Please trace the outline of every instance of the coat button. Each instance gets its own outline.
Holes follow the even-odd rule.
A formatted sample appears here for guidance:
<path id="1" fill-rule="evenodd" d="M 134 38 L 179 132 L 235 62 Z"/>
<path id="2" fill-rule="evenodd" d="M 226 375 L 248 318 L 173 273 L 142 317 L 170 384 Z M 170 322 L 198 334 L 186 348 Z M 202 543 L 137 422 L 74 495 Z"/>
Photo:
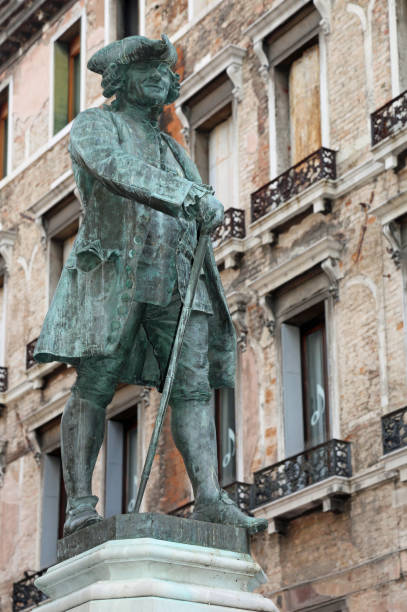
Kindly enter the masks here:
<path id="1" fill-rule="evenodd" d="M 135 235 L 137 236 L 134 236 L 133 240 L 136 245 L 138 245 L 142 244 L 143 240 L 141 236 Z"/>
<path id="2" fill-rule="evenodd" d="M 123 294 L 122 294 L 120 298 L 123 302 L 127 302 L 131 300 L 131 298 L 129 294 L 125 293 Z"/>
<path id="3" fill-rule="evenodd" d="M 131 279 L 127 279 L 126 283 L 126 287 L 129 289 L 131 289 L 133 286 L 133 281 Z"/>
<path id="4" fill-rule="evenodd" d="M 135 254 L 135 250 L 133 249 L 132 248 L 129 252 L 129 257 L 132 258 L 133 258 Z"/>
<path id="5" fill-rule="evenodd" d="M 117 309 L 118 314 L 121 316 L 125 315 L 127 313 L 127 309 L 128 310 L 126 305 L 120 305 Z"/>
<path id="6" fill-rule="evenodd" d="M 120 329 L 121 325 L 119 321 L 115 320 L 113 322 L 112 320 L 111 327 L 112 331 L 116 331 Z"/>

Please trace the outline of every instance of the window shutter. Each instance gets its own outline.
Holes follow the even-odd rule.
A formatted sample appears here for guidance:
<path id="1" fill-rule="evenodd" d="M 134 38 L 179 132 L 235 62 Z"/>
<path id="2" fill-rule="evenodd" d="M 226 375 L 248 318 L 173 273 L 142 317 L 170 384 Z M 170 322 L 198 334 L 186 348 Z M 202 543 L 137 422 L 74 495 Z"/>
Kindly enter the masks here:
<path id="1" fill-rule="evenodd" d="M 58 457 L 45 454 L 43 457 L 43 483 L 42 506 L 41 554 L 40 559 L 41 568 L 46 568 L 56 563 L 56 554 L 58 534 L 59 512 L 60 478 L 61 465 Z"/>
<path id="2" fill-rule="evenodd" d="M 54 134 L 61 130 L 68 122 L 68 81 L 69 59 L 69 52 L 68 45 L 57 41 L 54 46 Z"/>
<path id="3" fill-rule="evenodd" d="M 300 335 L 299 328 L 291 325 L 282 324 L 282 369 L 285 443 L 285 453 L 286 457 L 294 455 L 304 450 L 304 434 L 303 411 L 302 385 L 301 366 Z"/>
<path id="4" fill-rule="evenodd" d="M 105 494 L 105 519 L 117 514 L 121 514 L 122 510 L 123 482 L 123 424 L 117 421 L 108 420 L 107 425 L 106 467 Z"/>

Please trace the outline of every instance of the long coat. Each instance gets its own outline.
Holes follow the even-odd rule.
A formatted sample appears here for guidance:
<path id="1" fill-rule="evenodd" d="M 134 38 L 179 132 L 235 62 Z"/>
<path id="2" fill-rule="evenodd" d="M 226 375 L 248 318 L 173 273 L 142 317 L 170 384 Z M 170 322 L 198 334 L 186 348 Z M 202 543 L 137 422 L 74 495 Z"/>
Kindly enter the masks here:
<path id="1" fill-rule="evenodd" d="M 137 284 L 136 267 L 148 233 L 151 214 L 154 209 L 176 217 L 183 214 L 182 205 L 193 182 L 202 182 L 196 167 L 179 144 L 167 135 L 163 136 L 183 171 L 178 174 L 161 168 L 157 158 L 157 145 L 147 133 L 145 125 L 105 106 L 100 109 L 90 109 L 83 112 L 75 119 L 71 131 L 70 150 L 75 178 L 80 192 L 85 214 L 71 253 L 66 263 L 36 346 L 35 359 L 40 362 L 59 361 L 77 365 L 81 358 L 112 355 L 116 350 L 133 301 Z M 213 388 L 234 386 L 236 354 L 235 335 L 211 245 L 205 255 L 204 267 L 206 283 L 214 314 L 209 317 L 209 343 L 210 383 Z M 142 326 L 120 378 L 122 382 L 161 387 L 159 368 Z"/>

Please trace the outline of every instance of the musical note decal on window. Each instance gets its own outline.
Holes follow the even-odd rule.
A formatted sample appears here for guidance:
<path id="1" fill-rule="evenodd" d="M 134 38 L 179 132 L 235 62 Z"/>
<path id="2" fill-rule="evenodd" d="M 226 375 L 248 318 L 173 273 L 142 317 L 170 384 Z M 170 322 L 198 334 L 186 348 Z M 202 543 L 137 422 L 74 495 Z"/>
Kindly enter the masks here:
<path id="1" fill-rule="evenodd" d="M 227 452 L 224 456 L 222 462 L 222 466 L 224 470 L 229 464 L 230 464 L 232 459 L 235 455 L 236 450 L 235 437 L 235 433 L 229 426 L 228 431 L 228 435 Z"/>
<path id="2" fill-rule="evenodd" d="M 325 392 L 323 388 L 318 382 L 316 386 L 317 394 L 317 405 L 315 409 L 312 413 L 311 420 L 311 426 L 314 427 L 316 426 L 323 415 L 325 411 Z"/>

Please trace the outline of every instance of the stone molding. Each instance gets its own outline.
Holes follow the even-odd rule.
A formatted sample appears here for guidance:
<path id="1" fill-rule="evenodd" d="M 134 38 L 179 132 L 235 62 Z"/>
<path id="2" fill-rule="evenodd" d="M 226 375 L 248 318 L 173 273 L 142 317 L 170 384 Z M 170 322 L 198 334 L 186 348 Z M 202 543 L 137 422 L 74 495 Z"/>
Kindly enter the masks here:
<path id="1" fill-rule="evenodd" d="M 403 153 L 407 150 L 407 126 L 404 126 L 387 137 L 372 147 L 373 159 L 383 164 L 385 170 L 393 169 L 396 173 L 401 166 L 399 156 L 404 157 Z"/>
<path id="2" fill-rule="evenodd" d="M 0 254 L 3 258 L 5 262 L 6 268 L 7 273 L 10 273 L 12 253 L 12 251 L 16 238 L 17 234 L 17 230 L 3 230 L 0 225 Z"/>
<path id="3" fill-rule="evenodd" d="M 275 30 L 308 4 L 309 0 L 280 0 L 275 6 L 267 11 L 245 30 L 244 34 L 250 37 L 254 43 L 261 41 L 274 30 Z"/>
<path id="4" fill-rule="evenodd" d="M 245 250 L 245 239 L 233 237 L 228 239 L 223 243 L 214 249 L 215 260 L 218 266 L 223 264 L 225 269 L 235 268 L 238 265 L 239 257 Z"/>
<path id="5" fill-rule="evenodd" d="M 265 612 L 278 612 L 272 601 L 257 593 L 247 592 L 266 582 L 265 574 L 250 555 L 200 546 L 176 543 L 149 537 L 135 539 L 111 540 L 52 567 L 36 581 L 36 586 L 54 599 L 40 606 L 46 612 L 59 612 L 92 603 L 99 610 L 111 610 L 112 603 L 119 610 L 127 611 L 137 609 L 148 611 L 152 610 L 173 612 L 187 610 L 226 609 Z"/>
<path id="6" fill-rule="evenodd" d="M 234 96 L 239 100 L 241 99 L 242 89 L 243 84 L 241 71 L 243 59 L 246 54 L 246 49 L 236 45 L 230 44 L 201 66 L 182 82 L 180 95 L 175 104 L 176 110 L 187 102 L 194 94 L 203 89 L 207 84 L 225 70 L 234 87 L 233 92 Z"/>
<path id="7" fill-rule="evenodd" d="M 388 224 L 405 214 L 407 214 L 407 190 L 405 190 L 370 209 L 369 213 L 377 217 L 381 221 L 382 225 Z"/>
<path id="8" fill-rule="evenodd" d="M 395 196 L 393 196 L 370 210 L 370 214 L 376 216 L 381 222 L 383 234 L 389 245 L 391 256 L 397 268 L 401 267 L 400 266 L 402 251 L 400 228 L 397 219 L 407 214 L 407 190 L 405 190 Z"/>
<path id="9" fill-rule="evenodd" d="M 33 214 L 35 219 L 37 219 L 41 217 L 55 205 L 75 190 L 76 185 L 72 170 L 70 169 L 53 182 L 46 194 L 39 199 L 27 209 L 27 212 Z"/>
<path id="10" fill-rule="evenodd" d="M 250 223 L 248 240 L 249 244 L 259 242 L 262 244 L 272 243 L 274 239 L 270 234 L 280 226 L 312 207 L 312 213 L 327 213 L 327 205 L 336 195 L 336 188 L 335 181 L 326 179 L 322 179 L 321 181 L 309 187 L 299 194 L 294 196 L 281 205 L 276 208 L 254 222 Z"/>
<path id="11" fill-rule="evenodd" d="M 331 511 L 338 512 L 337 502 L 339 498 L 346 498 L 360 491 L 377 485 L 390 480 L 407 481 L 407 446 L 381 457 L 376 465 L 348 478 L 334 476 L 262 506 L 253 510 L 255 516 L 269 519 L 269 533 L 280 533 L 284 532 L 286 521 L 297 516 L 314 507 L 322 506 L 323 512 Z"/>
<path id="12" fill-rule="evenodd" d="M 255 53 L 259 60 L 260 65 L 259 70 L 262 77 L 269 71 L 269 61 L 263 49 L 263 42 L 265 38 L 297 13 L 308 4 L 309 0 L 281 0 L 278 4 L 266 12 L 243 32 L 250 37 L 253 43 Z M 321 15 L 320 27 L 324 34 L 329 34 L 331 25 L 331 0 L 314 0 L 313 2 L 316 9 Z"/>
<path id="13" fill-rule="evenodd" d="M 336 263 L 340 258 L 343 246 L 340 242 L 329 236 L 318 241 L 313 244 L 302 249 L 297 249 L 295 255 L 287 261 L 273 268 L 249 282 L 249 288 L 257 293 L 260 297 L 270 293 L 289 281 L 305 272 L 316 265 L 321 264 L 322 269 L 327 275 L 330 282 L 330 289 L 331 293 L 337 294 L 339 276 L 339 268 Z"/>

